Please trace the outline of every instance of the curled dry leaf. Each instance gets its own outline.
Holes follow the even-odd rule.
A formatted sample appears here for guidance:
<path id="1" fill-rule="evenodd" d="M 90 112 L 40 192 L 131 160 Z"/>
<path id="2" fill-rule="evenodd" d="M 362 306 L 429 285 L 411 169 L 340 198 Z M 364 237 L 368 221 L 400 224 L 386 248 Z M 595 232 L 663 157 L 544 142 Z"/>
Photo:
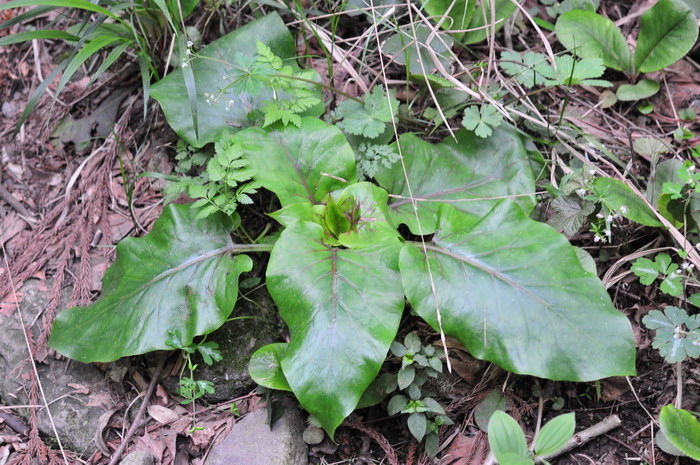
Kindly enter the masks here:
<path id="1" fill-rule="evenodd" d="M 158 422 L 162 424 L 167 424 L 172 423 L 180 419 L 180 415 L 168 408 L 163 406 L 157 405 L 150 405 L 148 408 L 148 412 L 150 416 Z"/>

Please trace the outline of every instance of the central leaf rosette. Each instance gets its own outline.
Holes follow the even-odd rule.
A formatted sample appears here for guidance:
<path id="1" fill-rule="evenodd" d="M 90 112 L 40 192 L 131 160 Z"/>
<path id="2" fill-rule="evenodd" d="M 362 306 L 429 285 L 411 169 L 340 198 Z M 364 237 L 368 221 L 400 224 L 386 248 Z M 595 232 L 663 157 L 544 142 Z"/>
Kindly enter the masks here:
<path id="1" fill-rule="evenodd" d="M 286 219 L 291 222 L 278 239 L 272 252 L 267 272 L 267 286 L 290 330 L 290 344 L 278 354 L 281 367 L 288 385 L 305 408 L 316 417 L 331 436 L 341 421 L 355 409 L 363 393 L 376 377 L 397 332 L 404 304 L 398 261 L 402 245 L 397 231 L 386 219 L 387 192 L 369 183 L 358 183 L 329 195 L 325 205 L 316 205 L 294 222 L 292 213 L 286 212 Z"/>

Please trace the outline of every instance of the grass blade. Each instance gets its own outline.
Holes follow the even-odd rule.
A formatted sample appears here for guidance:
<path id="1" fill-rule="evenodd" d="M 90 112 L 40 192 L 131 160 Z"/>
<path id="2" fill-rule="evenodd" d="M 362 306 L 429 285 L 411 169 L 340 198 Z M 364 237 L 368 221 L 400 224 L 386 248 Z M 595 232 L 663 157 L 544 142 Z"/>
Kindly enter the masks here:
<path id="1" fill-rule="evenodd" d="M 114 48 L 105 59 L 102 63 L 89 82 L 88 87 L 92 84 L 119 58 L 128 47 L 132 45 L 129 41 Z"/>
<path id="2" fill-rule="evenodd" d="M 40 98 L 49 85 L 66 66 L 68 61 L 66 59 L 52 71 L 39 85 L 27 103 L 21 115 L 13 132 L 13 138 L 15 137 Z"/>
<path id="3" fill-rule="evenodd" d="M 60 39 L 72 41 L 77 41 L 79 38 L 67 32 L 58 30 L 41 30 L 37 31 L 29 31 L 13 34 L 6 37 L 0 38 L 0 46 L 3 46 L 36 39 Z"/>
<path id="4" fill-rule="evenodd" d="M 85 10 L 103 14 L 117 20 L 121 21 L 121 18 L 117 17 L 114 13 L 104 8 L 94 4 L 86 0 L 13 0 L 0 6 L 0 11 L 8 9 L 29 6 L 35 6 L 40 5 L 56 7 L 65 7 Z"/>
<path id="5" fill-rule="evenodd" d="M 18 15 L 0 24 L 0 29 L 7 28 L 14 25 L 44 14 L 54 9 L 54 7 L 46 6 L 41 6 L 32 9 L 24 13 Z"/>
<path id="6" fill-rule="evenodd" d="M 103 48 L 117 41 L 123 40 L 124 39 L 117 36 L 111 36 L 105 35 L 98 37 L 87 44 L 70 60 L 56 90 L 56 96 L 58 96 L 60 92 L 80 66 L 90 57 Z"/>

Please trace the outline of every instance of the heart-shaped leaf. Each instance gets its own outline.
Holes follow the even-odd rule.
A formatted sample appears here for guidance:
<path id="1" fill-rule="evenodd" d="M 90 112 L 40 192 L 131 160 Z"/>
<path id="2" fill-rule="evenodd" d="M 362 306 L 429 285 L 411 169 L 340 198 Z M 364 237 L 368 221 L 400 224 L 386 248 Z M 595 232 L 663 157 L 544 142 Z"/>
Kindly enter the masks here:
<path id="1" fill-rule="evenodd" d="M 295 71 L 299 69 L 295 63 L 296 49 L 294 40 L 278 14 L 272 13 L 235 30 L 213 42 L 198 52 L 199 57 L 185 65 L 193 69 L 196 86 L 197 117 L 199 134 L 196 138 L 190 102 L 186 97 L 188 92 L 183 75 L 183 69 L 178 69 L 156 83 L 151 88 L 152 95 L 160 104 L 170 125 L 180 137 L 193 146 L 200 147 L 219 139 L 223 131 L 249 126 L 248 114 L 252 111 L 263 107 L 265 102 L 272 99 L 272 90 L 267 89 L 254 96 L 245 93 L 237 94 L 229 90 L 226 95 L 219 98 L 207 98 L 231 84 L 229 77 L 236 61 L 253 59 L 257 52 L 257 41 L 262 42 L 271 49 L 273 53 L 292 66 Z M 310 109 L 308 114 L 319 115 L 324 111 L 322 107 Z"/>
<path id="2" fill-rule="evenodd" d="M 698 37 L 698 26 L 696 17 L 687 5 L 679 0 L 660 0 L 642 15 L 640 21 L 640 30 L 634 57 L 635 69 L 639 72 L 651 72 L 660 70 L 674 63 L 687 54 L 694 45 Z"/>
<path id="3" fill-rule="evenodd" d="M 461 31 L 468 29 L 476 4 L 476 0 L 421 0 L 424 9 L 430 16 L 434 17 L 435 21 L 439 21 L 443 16 L 447 16 L 441 24 L 442 29 L 453 31 Z M 453 36 L 458 39 L 464 36 L 465 32 L 454 32 Z"/>
<path id="4" fill-rule="evenodd" d="M 636 101 L 648 98 L 658 93 L 660 86 L 659 82 L 649 79 L 643 79 L 633 85 L 631 84 L 623 84 L 618 88 L 616 93 L 617 97 L 620 101 Z"/>
<path id="5" fill-rule="evenodd" d="M 557 380 L 587 381 L 610 376 L 634 373 L 635 346 L 630 324 L 625 316 L 614 308 L 600 280 L 582 269 L 574 249 L 566 239 L 549 226 L 532 220 L 513 201 L 503 201 L 484 217 L 465 214 L 448 205 L 442 206 L 436 234 L 426 246 L 445 334 L 458 338 L 473 356 L 493 362 L 509 371 Z M 401 252 L 400 267 L 404 290 L 414 310 L 434 328 L 438 328 L 435 300 L 428 275 L 425 255 L 420 244 L 407 243 Z"/>
<path id="6" fill-rule="evenodd" d="M 282 233 L 271 254 L 267 272 L 268 288 L 290 330 L 290 342 L 281 362 L 286 379 L 302 406 L 316 417 L 331 438 L 337 426 L 353 411 L 364 392 L 377 375 L 397 331 L 404 304 L 398 268 L 398 256 L 401 246 L 397 238 L 391 238 L 363 248 L 347 249 L 327 246 L 324 242 L 324 229 L 317 224 L 308 222 L 296 222 Z"/>
<path id="7" fill-rule="evenodd" d="M 485 40 L 487 36 L 492 31 L 491 24 L 495 24 L 495 29 L 498 30 L 504 26 L 508 18 L 512 15 L 516 8 L 516 4 L 510 0 L 480 0 L 473 13 L 468 27 L 470 31 L 466 32 L 462 39 L 462 43 L 467 44 L 473 44 Z M 468 0 L 471 2 L 476 2 L 476 0 Z M 495 13 L 492 16 L 492 8 Z"/>
<path id="8" fill-rule="evenodd" d="M 236 248 L 229 235 L 235 225 L 227 216 L 218 213 L 202 218 L 196 218 L 197 210 L 187 205 L 170 205 L 165 208 L 149 234 L 142 238 L 126 238 L 117 245 L 117 258 L 104 276 L 101 298 L 90 306 L 70 308 L 60 313 L 55 320 L 50 341 L 51 347 L 71 358 L 84 362 L 108 362 L 127 356 L 172 349 L 164 342 L 170 339 L 169 333 L 178 331 L 183 345 L 190 345 L 194 337 L 212 332 L 220 327 L 232 312 L 238 293 L 238 280 L 240 273 L 251 270 L 252 262 L 246 255 L 231 257 L 230 253 Z"/>
<path id="9" fill-rule="evenodd" d="M 287 343 L 273 343 L 260 348 L 251 356 L 248 367 L 250 376 L 258 385 L 273 389 L 289 391 L 291 390 L 282 370 L 280 361 L 287 349 Z"/>
<path id="10" fill-rule="evenodd" d="M 448 67 L 453 59 L 449 52 L 453 42 L 452 38 L 447 35 L 439 37 L 427 26 L 409 24 L 398 29 L 397 33 L 388 38 L 383 46 L 382 51 L 393 59 L 396 63 L 406 66 L 411 74 L 422 75 L 429 75 L 437 67 L 433 60 L 432 55 L 435 55 L 443 67 Z M 432 49 L 432 54 L 427 49 Z"/>
<path id="11" fill-rule="evenodd" d="M 407 224 L 413 234 L 430 234 L 435 231 L 437 210 L 441 204 L 448 203 L 463 211 L 483 216 L 502 198 L 512 195 L 523 209 L 529 212 L 534 208 L 534 178 L 529 164 L 527 151 L 523 138 L 511 127 L 503 124 L 493 130 L 493 135 L 485 139 L 476 136 L 473 132 L 463 130 L 456 133 L 457 141 L 449 137 L 438 145 L 424 141 L 412 134 L 401 135 L 400 142 L 408 177 L 406 181 L 401 164 L 395 164 L 391 169 L 381 168 L 374 178 L 390 193 L 400 197 L 391 200 L 389 205 L 391 217 L 396 224 L 402 223 Z M 418 204 L 418 216 L 423 230 L 419 230 L 410 197 L 409 185 Z"/>
<path id="12" fill-rule="evenodd" d="M 341 132 L 336 128 L 315 118 L 303 118 L 301 128 L 291 126 L 270 130 L 251 128 L 238 133 L 234 136 L 244 149 L 244 158 L 249 161 L 249 167 L 255 174 L 255 178 L 263 187 L 276 193 L 283 207 L 297 203 L 317 204 L 322 202 L 329 192 L 343 188 L 350 183 L 357 182 L 354 153 Z"/>
<path id="13" fill-rule="evenodd" d="M 584 58 L 599 58 L 603 60 L 606 67 L 632 74 L 632 67 L 630 50 L 619 28 L 610 20 L 592 11 L 582 10 L 572 10 L 561 15 L 556 24 L 555 32 L 560 42 L 569 50 Z"/>

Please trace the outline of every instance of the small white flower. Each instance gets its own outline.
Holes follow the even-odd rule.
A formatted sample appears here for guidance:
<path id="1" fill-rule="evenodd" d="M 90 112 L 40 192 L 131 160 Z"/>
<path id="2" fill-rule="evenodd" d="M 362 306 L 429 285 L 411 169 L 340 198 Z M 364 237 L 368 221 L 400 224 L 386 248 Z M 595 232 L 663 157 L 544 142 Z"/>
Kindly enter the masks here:
<path id="1" fill-rule="evenodd" d="M 612 214 L 610 214 L 605 218 L 606 223 L 612 223 L 615 218 L 616 217 Z"/>
<path id="2" fill-rule="evenodd" d="M 601 241 L 601 237 L 599 235 L 595 235 L 597 236 L 594 236 L 593 241 L 594 239 L 594 243 L 597 243 Z"/>
<path id="3" fill-rule="evenodd" d="M 192 51 L 190 49 L 186 49 L 185 53 L 188 55 L 192 55 Z"/>
<path id="4" fill-rule="evenodd" d="M 582 188 L 580 188 L 576 190 L 576 193 L 580 196 L 584 196 L 586 193 L 586 189 Z"/>
<path id="5" fill-rule="evenodd" d="M 691 266 L 690 263 L 686 262 L 682 262 L 680 266 L 682 270 L 686 270 L 687 269 Z"/>
<path id="6" fill-rule="evenodd" d="M 693 171 L 697 168 L 696 167 L 695 165 L 692 165 L 688 167 L 688 171 L 692 172 Z"/>
<path id="7" fill-rule="evenodd" d="M 601 212 L 600 212 L 596 214 L 596 217 L 600 219 L 604 218 L 604 214 Z"/>
<path id="8" fill-rule="evenodd" d="M 596 171 L 595 169 L 591 169 L 587 172 L 591 175 L 595 175 Z"/>
<path id="9" fill-rule="evenodd" d="M 186 44 L 188 48 L 194 47 L 192 46 L 194 45 L 193 42 L 190 40 L 188 40 Z"/>
<path id="10" fill-rule="evenodd" d="M 621 214 L 625 215 L 628 211 L 628 207 L 626 205 L 622 205 L 619 210 Z"/>
<path id="11" fill-rule="evenodd" d="M 611 231 L 610 229 L 606 229 L 605 231 L 604 229 L 604 234 L 608 237 L 612 236 L 611 235 Z"/>
<path id="12" fill-rule="evenodd" d="M 183 62 L 181 65 L 181 68 L 186 68 L 188 66 L 187 62 Z"/>

